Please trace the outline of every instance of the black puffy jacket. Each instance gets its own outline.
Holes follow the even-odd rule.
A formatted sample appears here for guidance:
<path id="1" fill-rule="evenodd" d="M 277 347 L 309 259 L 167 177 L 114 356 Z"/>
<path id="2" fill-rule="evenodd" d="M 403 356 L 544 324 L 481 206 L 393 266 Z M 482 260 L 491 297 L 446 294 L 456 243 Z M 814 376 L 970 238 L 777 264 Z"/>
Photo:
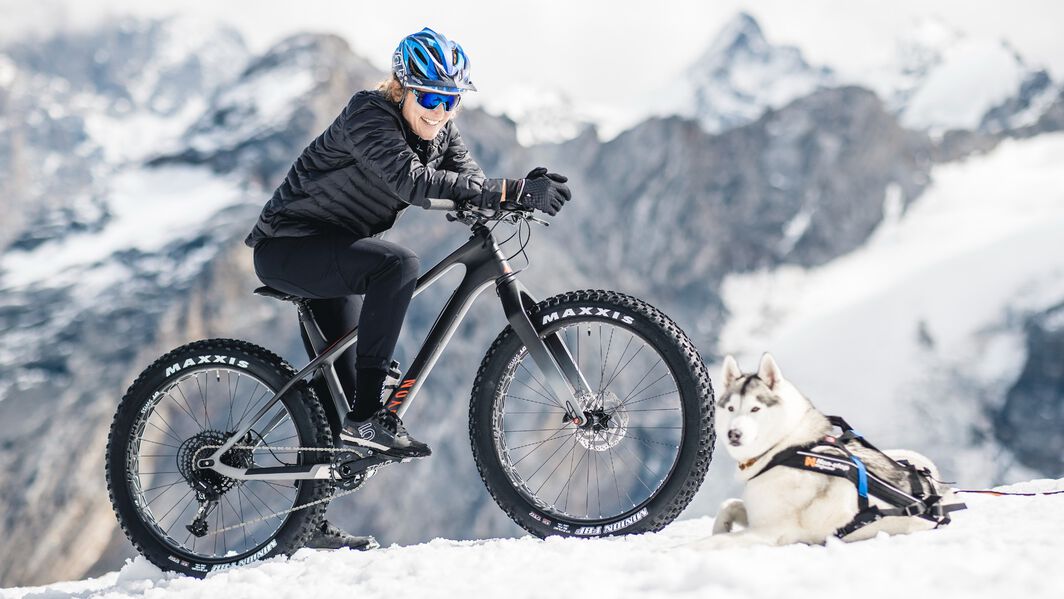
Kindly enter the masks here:
<path id="1" fill-rule="evenodd" d="M 328 129 L 306 147 L 262 211 L 254 228 L 244 242 L 253 248 L 259 240 L 271 237 L 297 237 L 340 232 L 368 238 L 391 228 L 400 212 L 410 205 L 426 205 L 426 198 L 442 198 L 479 203 L 492 185 L 485 186 L 485 175 L 469 154 L 453 121 L 449 121 L 432 141 L 421 140 L 410 130 L 397 105 L 376 90 L 357 92 Z"/>

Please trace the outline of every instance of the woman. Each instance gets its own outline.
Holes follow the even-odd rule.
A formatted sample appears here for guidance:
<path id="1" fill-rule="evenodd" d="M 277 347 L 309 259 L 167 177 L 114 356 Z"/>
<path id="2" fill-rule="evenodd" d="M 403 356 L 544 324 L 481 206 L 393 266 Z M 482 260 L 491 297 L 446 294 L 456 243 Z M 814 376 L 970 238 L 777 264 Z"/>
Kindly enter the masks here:
<path id="1" fill-rule="evenodd" d="M 348 351 L 335 364 L 344 393 L 353 400 L 353 408 L 343 422 L 341 441 L 398 458 L 429 456 L 430 448 L 409 435 L 398 416 L 382 405 L 383 383 L 419 271 L 418 257 L 406 247 L 380 239 L 407 206 L 427 204 L 427 198 L 444 198 L 486 209 L 535 208 L 553 216 L 571 196 L 564 177 L 537 167 L 523 179 L 488 179 L 469 154 L 452 119 L 465 91 L 477 91 L 469 78 L 469 61 L 461 46 L 428 28 L 402 39 L 393 56 L 392 77 L 375 90 L 357 92 L 333 123 L 304 150 L 266 206 L 245 243 L 253 248 L 256 273 L 265 284 L 287 293 L 311 299 L 310 307 L 329 342 L 359 326 L 355 355 Z"/>

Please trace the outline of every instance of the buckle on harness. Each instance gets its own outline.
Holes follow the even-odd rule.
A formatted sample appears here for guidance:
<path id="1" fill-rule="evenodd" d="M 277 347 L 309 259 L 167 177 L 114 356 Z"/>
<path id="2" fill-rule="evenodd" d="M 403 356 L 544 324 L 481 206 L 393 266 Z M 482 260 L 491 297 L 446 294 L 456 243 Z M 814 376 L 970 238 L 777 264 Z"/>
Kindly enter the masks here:
<path id="1" fill-rule="evenodd" d="M 920 503 L 913 503 L 901 508 L 902 514 L 906 516 L 916 516 L 923 513 L 927 510 L 924 505 Z"/>

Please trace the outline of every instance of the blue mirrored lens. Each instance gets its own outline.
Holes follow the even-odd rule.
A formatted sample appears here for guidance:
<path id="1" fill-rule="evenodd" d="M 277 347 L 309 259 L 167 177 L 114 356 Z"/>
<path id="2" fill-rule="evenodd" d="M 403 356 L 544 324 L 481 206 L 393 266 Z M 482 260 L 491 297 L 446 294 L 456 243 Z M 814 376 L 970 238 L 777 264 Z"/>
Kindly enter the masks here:
<path id="1" fill-rule="evenodd" d="M 459 101 L 461 95 L 455 95 L 443 94 L 418 90 L 413 90 L 418 101 L 419 105 L 429 110 L 435 109 L 438 105 L 443 104 L 446 111 L 452 111 Z"/>

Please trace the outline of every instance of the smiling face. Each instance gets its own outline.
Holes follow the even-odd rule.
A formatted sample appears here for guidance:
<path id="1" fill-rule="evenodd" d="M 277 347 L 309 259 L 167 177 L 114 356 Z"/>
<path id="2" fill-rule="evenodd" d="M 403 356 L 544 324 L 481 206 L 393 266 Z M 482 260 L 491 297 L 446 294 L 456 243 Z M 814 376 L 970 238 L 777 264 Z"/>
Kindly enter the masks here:
<path id="1" fill-rule="evenodd" d="M 413 91 L 408 89 L 403 104 L 402 113 L 407 123 L 418 137 L 424 140 L 432 140 L 453 116 L 456 111 L 447 112 L 443 104 L 438 105 L 435 109 L 429 110 L 424 108 L 418 104 L 417 98 Z"/>

